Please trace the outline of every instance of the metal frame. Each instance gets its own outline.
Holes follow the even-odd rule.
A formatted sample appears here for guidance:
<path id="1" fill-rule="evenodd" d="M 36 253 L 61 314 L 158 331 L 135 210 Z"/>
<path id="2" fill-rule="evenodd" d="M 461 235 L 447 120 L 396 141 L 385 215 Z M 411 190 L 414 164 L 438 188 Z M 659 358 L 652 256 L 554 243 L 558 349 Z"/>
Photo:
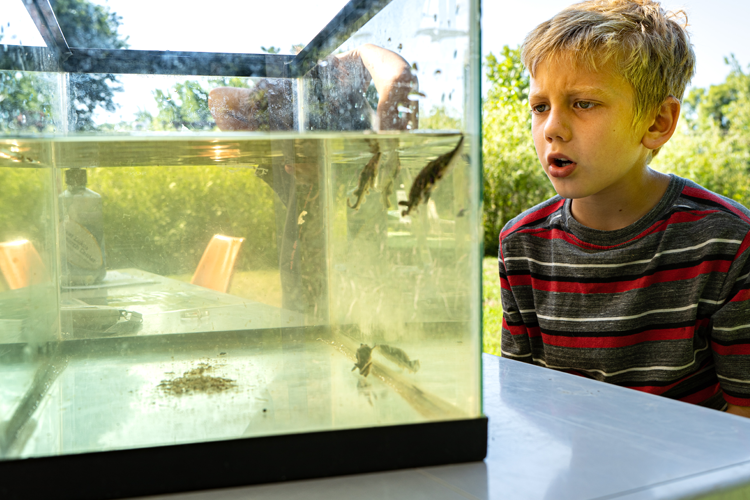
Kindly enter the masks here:
<path id="1" fill-rule="evenodd" d="M 0 51 L 0 70 L 45 71 L 56 71 L 74 73 L 165 74 L 254 77 L 282 77 L 297 78 L 302 76 L 315 66 L 317 61 L 329 55 L 363 25 L 393 0 L 350 0 L 297 56 L 288 55 L 126 50 L 69 47 L 49 0 L 22 0 L 48 48 L 13 46 L 4 46 L 4 51 Z"/>
<path id="2" fill-rule="evenodd" d="M 24 4 L 47 46 L 59 60 L 64 60 L 71 55 L 71 51 L 69 47 L 51 6 L 48 0 L 23 0 Z"/>

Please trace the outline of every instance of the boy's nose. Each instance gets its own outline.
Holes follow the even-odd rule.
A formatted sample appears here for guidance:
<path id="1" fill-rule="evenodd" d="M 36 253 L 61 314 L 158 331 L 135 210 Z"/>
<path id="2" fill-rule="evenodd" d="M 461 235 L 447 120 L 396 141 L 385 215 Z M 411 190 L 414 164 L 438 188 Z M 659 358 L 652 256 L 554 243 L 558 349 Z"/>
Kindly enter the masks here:
<path id="1" fill-rule="evenodd" d="M 552 110 L 549 114 L 544 127 L 544 132 L 547 142 L 551 143 L 555 141 L 561 141 L 568 142 L 571 138 L 571 131 L 562 113 Z"/>

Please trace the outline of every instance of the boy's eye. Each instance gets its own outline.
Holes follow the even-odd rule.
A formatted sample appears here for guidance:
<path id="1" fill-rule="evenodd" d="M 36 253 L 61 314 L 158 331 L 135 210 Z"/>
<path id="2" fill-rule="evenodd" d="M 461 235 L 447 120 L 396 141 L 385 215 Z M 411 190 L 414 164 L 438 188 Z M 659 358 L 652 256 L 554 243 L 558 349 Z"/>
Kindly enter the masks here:
<path id="1" fill-rule="evenodd" d="M 579 101 L 575 103 L 575 106 L 581 109 L 590 109 L 594 107 L 595 103 L 590 102 L 586 101 Z"/>
<path id="2" fill-rule="evenodd" d="M 547 111 L 548 111 L 549 107 L 547 104 L 539 104 L 537 105 L 533 105 L 531 108 L 533 113 L 543 113 Z"/>

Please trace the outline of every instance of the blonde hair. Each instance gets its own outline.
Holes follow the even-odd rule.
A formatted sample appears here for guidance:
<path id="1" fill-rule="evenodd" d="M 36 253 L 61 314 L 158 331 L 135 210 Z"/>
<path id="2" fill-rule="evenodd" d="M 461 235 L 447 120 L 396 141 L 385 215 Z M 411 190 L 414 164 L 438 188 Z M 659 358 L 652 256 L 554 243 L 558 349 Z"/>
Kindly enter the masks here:
<path id="1" fill-rule="evenodd" d="M 651 0 L 590 0 L 572 5 L 538 26 L 528 34 L 522 46 L 522 61 L 533 77 L 537 66 L 546 59 L 563 56 L 572 57 L 573 61 L 595 71 L 601 66 L 614 62 L 616 70 L 633 87 L 635 96 L 633 125 L 653 114 L 670 95 L 682 102 L 685 89 L 694 73 L 695 57 L 687 31 L 687 16 L 684 11 L 668 12 L 662 9 L 659 3 Z"/>

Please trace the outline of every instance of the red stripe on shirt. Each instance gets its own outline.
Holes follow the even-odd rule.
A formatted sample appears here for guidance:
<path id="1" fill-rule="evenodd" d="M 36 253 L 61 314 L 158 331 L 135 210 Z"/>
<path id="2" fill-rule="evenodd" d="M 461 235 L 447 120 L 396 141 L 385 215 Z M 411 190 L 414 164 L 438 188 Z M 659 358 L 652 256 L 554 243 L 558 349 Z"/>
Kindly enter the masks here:
<path id="1" fill-rule="evenodd" d="M 510 290 L 510 285 L 507 279 L 507 278 L 500 277 L 500 280 L 501 288 L 506 290 Z"/>
<path id="2" fill-rule="evenodd" d="M 515 326 L 508 325 L 505 319 L 503 319 L 502 327 L 511 333 L 511 335 L 523 335 L 528 334 L 529 338 L 534 338 L 538 337 L 542 335 L 539 327 L 530 327 L 528 328 L 524 325 L 513 325 Z"/>
<path id="3" fill-rule="evenodd" d="M 519 231 L 519 233 L 530 234 L 537 237 L 550 240 L 559 239 L 583 248 L 598 250 L 606 250 L 615 248 L 625 245 L 649 235 L 664 231 L 669 225 L 677 223 L 686 223 L 699 221 L 708 215 L 719 212 L 715 210 L 702 211 L 680 212 L 674 214 L 667 219 L 662 221 L 658 221 L 631 239 L 617 245 L 605 246 L 591 244 L 579 239 L 574 235 L 559 229 L 533 228 Z"/>
<path id="4" fill-rule="evenodd" d="M 545 344 L 561 347 L 580 348 L 613 348 L 624 347 L 654 341 L 689 339 L 694 337 L 695 326 L 670 329 L 657 329 L 649 330 L 635 334 L 623 336 L 583 337 L 549 335 L 542 332 L 542 336 Z"/>
<path id="5" fill-rule="evenodd" d="M 741 290 L 729 301 L 732 302 L 742 302 L 747 300 L 750 299 L 750 289 L 743 289 L 745 290 Z"/>
<path id="6" fill-rule="evenodd" d="M 679 399 L 681 401 L 694 404 L 698 404 L 709 399 L 720 391 L 720 384 L 718 381 L 717 383 L 702 390 Z"/>
<path id="7" fill-rule="evenodd" d="M 714 352 L 720 355 L 750 355 L 750 344 L 738 344 L 726 346 L 717 343 L 712 341 L 711 345 Z"/>
<path id="8" fill-rule="evenodd" d="M 731 261 L 718 260 L 703 262 L 693 267 L 662 271 L 633 280 L 605 283 L 582 283 L 544 280 L 526 275 L 512 276 L 508 277 L 511 286 L 519 286 L 532 285 L 535 290 L 549 292 L 587 294 L 621 293 L 633 290 L 644 288 L 660 283 L 690 280 L 704 274 L 715 272 L 727 272 L 731 265 Z M 740 298 L 741 292 L 731 300 L 736 301 L 746 300 L 750 295 L 744 298 Z M 750 293 L 747 289 L 743 291 Z"/>
<path id="9" fill-rule="evenodd" d="M 748 233 L 743 240 L 737 252 L 735 259 L 737 258 L 745 252 L 750 246 L 750 233 Z"/>
<path id="10" fill-rule="evenodd" d="M 704 189 L 693 188 L 685 186 L 682 191 L 685 195 L 700 199 L 709 200 L 720 205 L 746 222 L 750 223 L 750 219 L 747 216 L 730 204 L 726 203 L 726 201 L 713 193 Z"/>
<path id="11" fill-rule="evenodd" d="M 724 392 L 723 397 L 727 403 L 738 406 L 750 407 L 750 398 L 740 398 L 728 395 Z"/>
<path id="12" fill-rule="evenodd" d="M 500 238 L 501 243 L 505 236 L 514 232 L 518 228 L 535 221 L 543 219 L 561 208 L 564 204 L 565 200 L 563 199 L 558 202 L 538 210 L 529 214 L 524 217 L 512 227 L 501 233 Z"/>

